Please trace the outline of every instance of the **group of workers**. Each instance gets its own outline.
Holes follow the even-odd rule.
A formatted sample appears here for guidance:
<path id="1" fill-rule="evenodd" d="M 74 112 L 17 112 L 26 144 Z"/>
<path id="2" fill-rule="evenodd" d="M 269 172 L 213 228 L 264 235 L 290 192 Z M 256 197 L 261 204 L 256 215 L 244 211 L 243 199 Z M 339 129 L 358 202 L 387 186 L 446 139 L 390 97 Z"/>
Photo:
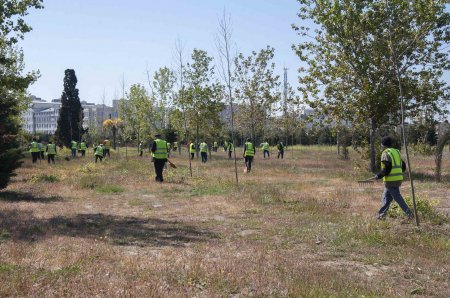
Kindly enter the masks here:
<path id="1" fill-rule="evenodd" d="M 45 160 L 45 152 L 47 155 L 47 159 L 49 164 L 51 163 L 55 164 L 55 157 L 57 154 L 57 146 L 51 140 L 46 144 L 37 140 L 37 138 L 33 138 L 29 146 L 29 150 L 31 153 L 32 163 L 37 163 L 37 160 Z M 96 163 L 100 159 L 100 163 L 105 156 L 111 157 L 110 156 L 111 141 L 107 137 L 102 143 L 96 146 L 94 145 L 92 146 L 94 153 Z M 87 143 L 83 140 L 79 142 L 72 140 L 70 144 L 71 154 L 72 158 L 77 157 L 77 152 L 81 153 L 81 157 L 85 157 L 88 149 Z"/>
<path id="2" fill-rule="evenodd" d="M 400 151 L 392 146 L 393 140 L 388 136 L 383 138 L 381 143 L 384 149 L 381 156 L 381 170 L 375 177 L 375 179 L 383 179 L 384 185 L 384 191 L 382 197 L 382 205 L 377 214 L 377 219 L 384 219 L 393 200 L 395 200 L 408 218 L 412 218 L 413 214 L 400 193 L 400 189 L 403 179 L 403 173 L 406 168 L 405 164 L 401 157 Z M 176 141 L 171 144 L 163 140 L 160 134 L 156 134 L 151 149 L 152 160 L 154 164 L 155 172 L 155 181 L 159 182 L 163 182 L 163 170 L 169 157 L 169 151 L 178 149 Z M 55 157 L 57 153 L 56 145 L 51 141 L 45 146 L 34 138 L 30 145 L 30 150 L 32 157 L 32 162 L 36 163 L 38 159 L 44 159 L 44 152 L 47 152 L 48 163 L 55 163 Z M 243 155 L 245 162 L 245 172 L 249 173 L 252 168 L 252 164 L 256 151 L 255 147 L 251 139 L 247 139 L 244 145 Z M 107 138 L 105 141 L 94 148 L 95 162 L 98 160 L 102 161 L 103 157 L 109 155 L 111 143 Z M 84 141 L 79 144 L 75 141 L 71 141 L 72 156 L 75 157 L 78 149 L 81 153 L 81 157 L 85 156 L 85 152 L 88 147 Z M 208 144 L 204 141 L 199 144 L 199 148 L 202 159 L 202 163 L 206 163 L 208 156 Z M 266 141 L 259 145 L 262 149 L 264 158 L 270 158 L 270 144 Z M 224 142 L 224 150 L 228 152 L 228 156 L 230 159 L 234 148 L 233 142 Z M 279 142 L 277 146 L 278 152 L 278 158 L 283 158 L 285 147 L 283 143 Z M 188 148 L 190 155 L 192 160 L 197 149 L 194 143 L 190 141 Z M 215 153 L 218 149 L 218 143 L 214 141 L 212 149 Z M 144 145 L 141 141 L 139 145 L 140 155 L 142 155 Z"/>

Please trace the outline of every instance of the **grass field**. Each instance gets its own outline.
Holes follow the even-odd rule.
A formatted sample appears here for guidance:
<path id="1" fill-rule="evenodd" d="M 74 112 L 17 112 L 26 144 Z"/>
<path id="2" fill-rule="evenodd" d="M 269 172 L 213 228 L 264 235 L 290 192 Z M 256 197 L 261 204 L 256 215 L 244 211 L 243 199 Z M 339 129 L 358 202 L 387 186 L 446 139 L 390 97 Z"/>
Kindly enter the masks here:
<path id="1" fill-rule="evenodd" d="M 160 184 L 154 182 L 153 166 L 148 157 L 139 158 L 134 150 L 128 150 L 128 163 L 122 148 L 101 164 L 94 164 L 91 151 L 87 158 L 67 161 L 60 157 L 55 167 L 45 163 L 34 165 L 27 159 L 8 188 L 0 193 L 0 296 L 83 297 L 93 296 L 118 297 L 220 297 L 383 297 L 424 296 L 447 297 L 450 292 L 450 228 L 448 220 L 450 208 L 450 166 L 448 149 L 444 158 L 442 184 L 432 180 L 433 157 L 412 156 L 417 197 L 423 202 L 434 202 L 436 208 L 421 207 L 421 226 L 417 229 L 413 222 L 400 217 L 379 221 L 375 220 L 383 187 L 381 183 L 361 187 L 355 181 L 369 176 L 362 161 L 351 151 L 351 161 L 337 159 L 334 147 L 297 147 L 294 152 L 286 152 L 284 160 L 264 159 L 258 153 L 251 174 L 243 174 L 243 161 L 239 160 L 239 188 L 234 183 L 234 163 L 226 159 L 224 151 L 214 153 L 207 165 L 193 160 L 193 178 L 189 176 L 188 159 L 175 153 L 172 159 L 179 167 L 165 171 L 166 183 Z M 403 196 L 409 196 L 409 183 L 404 183 L 402 190 Z"/>

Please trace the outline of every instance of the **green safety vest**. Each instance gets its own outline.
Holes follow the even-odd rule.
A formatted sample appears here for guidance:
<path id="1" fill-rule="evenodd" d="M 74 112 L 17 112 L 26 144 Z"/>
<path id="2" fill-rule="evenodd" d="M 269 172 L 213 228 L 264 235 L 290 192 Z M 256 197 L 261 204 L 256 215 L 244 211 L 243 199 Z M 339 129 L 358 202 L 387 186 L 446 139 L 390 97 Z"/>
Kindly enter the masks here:
<path id="1" fill-rule="evenodd" d="M 383 181 L 402 181 L 403 179 L 402 162 L 400 152 L 399 150 L 393 148 L 389 148 L 385 150 L 384 150 L 382 154 L 386 153 L 390 157 L 392 165 L 392 168 L 388 176 L 383 177 Z M 384 164 L 382 161 L 381 166 L 381 168 L 384 169 Z"/>
<path id="2" fill-rule="evenodd" d="M 54 144 L 48 144 L 47 147 L 47 155 L 56 155 L 56 145 Z"/>
<path id="3" fill-rule="evenodd" d="M 103 157 L 103 148 L 101 146 L 97 146 L 95 150 L 95 155 L 98 156 Z"/>
<path id="4" fill-rule="evenodd" d="M 255 154 L 255 150 L 253 144 L 251 142 L 247 142 L 245 143 L 246 147 L 245 156 L 254 156 Z"/>
<path id="5" fill-rule="evenodd" d="M 154 153 L 152 153 L 152 156 L 156 159 L 167 159 L 168 157 L 167 151 L 168 149 L 167 142 L 163 140 L 159 139 L 157 139 L 154 141 L 156 144 L 156 149 Z"/>
<path id="6" fill-rule="evenodd" d="M 86 143 L 82 142 L 80 144 L 80 150 L 85 151 L 87 148 Z"/>
<path id="7" fill-rule="evenodd" d="M 285 147 L 284 145 L 280 144 L 279 145 L 278 143 L 277 148 L 279 151 L 284 151 Z"/>
<path id="8" fill-rule="evenodd" d="M 39 149 L 38 143 L 33 141 L 30 145 L 30 152 L 37 152 L 41 151 Z"/>
<path id="9" fill-rule="evenodd" d="M 109 140 L 105 140 L 104 145 L 104 149 L 110 149 L 111 145 L 111 141 Z"/>
<path id="10" fill-rule="evenodd" d="M 207 152 L 207 144 L 204 142 L 203 141 L 200 145 L 200 152 Z"/>
<path id="11" fill-rule="evenodd" d="M 269 150 L 269 143 L 265 142 L 266 143 L 262 143 L 262 149 L 265 150 Z"/>
<path id="12" fill-rule="evenodd" d="M 71 144 L 71 149 L 77 149 L 77 142 L 76 141 L 72 141 Z"/>
<path id="13" fill-rule="evenodd" d="M 42 143 L 38 143 L 38 146 L 41 152 L 45 152 L 45 148 Z"/>
<path id="14" fill-rule="evenodd" d="M 228 151 L 233 151 L 234 150 L 234 146 L 233 143 L 228 143 L 228 147 L 227 145 L 228 149 Z"/>
<path id="15" fill-rule="evenodd" d="M 190 146 L 189 152 L 191 153 L 195 153 L 196 152 L 194 143 L 191 143 Z"/>

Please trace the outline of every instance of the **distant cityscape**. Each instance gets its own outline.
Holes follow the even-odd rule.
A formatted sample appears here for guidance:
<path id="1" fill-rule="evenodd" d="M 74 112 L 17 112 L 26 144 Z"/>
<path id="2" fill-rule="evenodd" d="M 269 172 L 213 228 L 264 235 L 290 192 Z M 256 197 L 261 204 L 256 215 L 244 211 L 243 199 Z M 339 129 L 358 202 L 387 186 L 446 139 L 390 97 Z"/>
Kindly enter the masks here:
<path id="1" fill-rule="evenodd" d="M 23 122 L 22 126 L 25 131 L 31 134 L 54 134 L 57 128 L 57 123 L 61 106 L 61 98 L 53 99 L 49 102 L 32 95 L 29 107 L 22 115 Z M 112 100 L 113 107 L 107 105 L 90 103 L 86 101 L 81 101 L 84 115 L 83 122 L 83 128 L 87 128 L 91 126 L 96 126 L 101 127 L 104 120 L 118 117 L 118 106 L 119 100 Z"/>

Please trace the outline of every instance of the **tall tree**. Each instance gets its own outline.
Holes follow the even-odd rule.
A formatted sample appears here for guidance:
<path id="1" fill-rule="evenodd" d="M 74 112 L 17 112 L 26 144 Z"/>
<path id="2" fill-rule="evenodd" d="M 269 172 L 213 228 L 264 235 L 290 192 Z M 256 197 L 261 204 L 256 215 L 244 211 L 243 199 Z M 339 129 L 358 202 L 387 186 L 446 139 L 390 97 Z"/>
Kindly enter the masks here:
<path id="1" fill-rule="evenodd" d="M 0 189 L 6 187 L 15 169 L 21 165 L 20 161 L 23 156 L 19 144 L 17 136 L 20 129 L 20 115 L 27 107 L 28 99 L 26 95 L 26 91 L 29 85 L 33 83 L 37 78 L 38 74 L 34 72 L 24 74 L 23 54 L 17 46 L 18 41 L 23 38 L 25 33 L 31 31 L 31 27 L 24 21 L 23 17 L 27 15 L 29 10 L 33 8 L 38 9 L 43 8 L 41 0 L 29 1 L 5 0 L 1 2 L 0 17 L 0 123 Z"/>
<path id="2" fill-rule="evenodd" d="M 238 111 L 238 120 L 241 124 L 241 127 L 246 127 L 250 129 L 249 133 L 252 139 L 256 142 L 263 136 L 264 130 L 264 126 L 269 115 L 273 104 L 280 99 L 279 94 L 275 90 L 280 84 L 278 75 L 274 75 L 274 71 L 275 65 L 272 61 L 274 57 L 274 48 L 268 47 L 257 52 L 253 51 L 251 55 L 246 58 L 241 52 L 235 59 L 235 79 L 239 86 L 235 91 L 236 98 L 240 104 Z M 244 130 L 242 133 L 245 134 Z"/>
<path id="3" fill-rule="evenodd" d="M 85 131 L 82 126 L 84 117 L 83 110 L 79 97 L 79 91 L 76 87 L 77 82 L 77 78 L 73 69 L 65 69 L 64 88 L 61 98 L 61 107 L 57 124 L 57 129 L 55 133 L 59 141 L 68 147 L 69 147 L 72 140 L 80 141 Z"/>
<path id="4" fill-rule="evenodd" d="M 375 164 L 377 131 L 383 123 L 394 126 L 400 123 L 400 102 L 399 78 L 402 86 L 407 116 L 412 116 L 425 107 L 436 113 L 444 112 L 443 108 L 449 99 L 441 79 L 443 69 L 449 68 L 448 55 L 440 50 L 449 38 L 449 15 L 445 10 L 445 1 L 407 1 L 401 0 L 377 1 L 299 0 L 300 8 L 299 17 L 303 20 L 312 20 L 315 24 L 313 29 L 303 26 L 293 26 L 301 36 L 308 39 L 293 48 L 299 57 L 307 66 L 300 69 L 300 88 L 309 104 L 319 112 L 330 116 L 338 121 L 345 120 L 351 121 L 355 125 L 365 124 L 369 128 L 370 144 L 370 170 L 375 172 Z M 395 56 L 391 51 L 395 48 Z M 399 77 L 397 70 L 401 73 Z"/>
<path id="5" fill-rule="evenodd" d="M 173 71 L 166 67 L 162 67 L 154 73 L 152 84 L 152 95 L 154 98 L 157 108 L 155 112 L 156 119 L 160 124 L 160 128 L 167 128 L 170 123 L 169 121 L 170 109 L 173 103 L 173 97 L 174 93 L 173 90 L 176 79 Z"/>
<path id="6" fill-rule="evenodd" d="M 190 128 L 195 131 L 196 143 L 199 144 L 200 132 L 204 137 L 208 136 L 208 132 L 212 130 L 216 130 L 220 128 L 219 114 L 223 108 L 220 95 L 223 88 L 216 82 L 211 80 L 214 78 L 214 68 L 211 64 L 213 59 L 209 57 L 206 51 L 194 49 L 191 57 L 193 63 L 188 63 L 186 67 L 184 76 L 189 87 L 185 91 L 181 102 L 177 102 L 180 106 L 185 108 L 187 120 Z"/>
<path id="7" fill-rule="evenodd" d="M 128 137 L 136 136 L 138 144 L 143 139 L 150 139 L 156 128 L 153 119 L 153 112 L 154 108 L 153 103 L 144 86 L 139 84 L 135 84 L 130 87 L 129 92 L 125 94 L 125 99 L 120 101 L 119 106 L 119 115 L 123 122 L 123 128 L 124 134 Z"/>

